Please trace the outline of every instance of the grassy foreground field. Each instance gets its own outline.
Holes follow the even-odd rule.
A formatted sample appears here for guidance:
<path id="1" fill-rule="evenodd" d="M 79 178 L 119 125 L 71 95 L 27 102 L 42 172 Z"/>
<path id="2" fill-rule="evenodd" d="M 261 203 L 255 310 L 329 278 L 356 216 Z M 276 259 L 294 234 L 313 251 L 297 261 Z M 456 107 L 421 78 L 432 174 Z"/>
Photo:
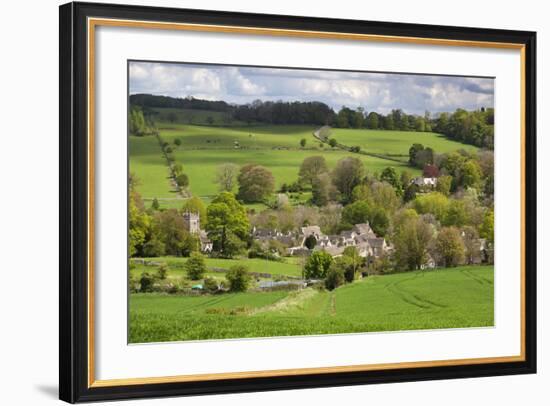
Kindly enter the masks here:
<path id="1" fill-rule="evenodd" d="M 195 296 L 172 296 L 157 294 L 132 294 L 130 298 L 130 318 L 129 341 L 135 343 L 188 340 L 346 333 L 447 328 L 481 327 L 494 325 L 493 278 L 493 266 L 470 266 L 422 272 L 413 272 L 391 275 L 369 277 L 329 292 L 308 288 L 300 291 L 286 292 L 249 292 L 245 293 Z"/>

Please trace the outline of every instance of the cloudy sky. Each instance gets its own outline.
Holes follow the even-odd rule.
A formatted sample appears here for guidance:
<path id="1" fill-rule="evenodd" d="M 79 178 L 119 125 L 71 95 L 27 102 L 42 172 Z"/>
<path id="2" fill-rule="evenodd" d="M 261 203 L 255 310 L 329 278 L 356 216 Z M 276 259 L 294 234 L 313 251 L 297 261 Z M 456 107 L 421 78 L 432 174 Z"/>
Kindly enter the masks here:
<path id="1" fill-rule="evenodd" d="M 177 97 L 191 96 L 211 100 L 223 100 L 230 103 L 248 103 L 254 100 L 313 101 L 324 102 L 337 111 L 344 105 L 353 108 L 362 107 L 369 111 L 376 111 L 383 113 L 399 108 L 410 114 L 422 114 L 427 110 L 432 112 L 453 111 L 457 108 L 471 110 L 483 107 L 493 107 L 494 99 L 494 79 L 480 78 L 377 73 L 321 71 L 290 69 L 243 67 L 208 65 L 131 62 L 129 69 L 129 79 L 130 93 L 147 93 Z"/>

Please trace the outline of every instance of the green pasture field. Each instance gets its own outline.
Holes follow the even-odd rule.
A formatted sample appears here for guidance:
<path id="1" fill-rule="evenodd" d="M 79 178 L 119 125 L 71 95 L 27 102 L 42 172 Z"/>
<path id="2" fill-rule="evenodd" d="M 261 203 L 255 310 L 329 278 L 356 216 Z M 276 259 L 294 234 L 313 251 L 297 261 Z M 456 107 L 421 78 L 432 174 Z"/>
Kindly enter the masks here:
<path id="1" fill-rule="evenodd" d="M 130 298 L 130 343 L 190 340 L 325 334 L 449 328 L 486 327 L 494 325 L 493 266 L 470 266 L 429 271 L 420 271 L 382 276 L 372 276 L 341 287 L 331 292 L 309 288 L 300 291 L 284 292 L 252 292 L 233 294 L 190 296 L 173 296 L 158 294 L 132 294 Z"/>
<path id="2" fill-rule="evenodd" d="M 176 193 L 169 180 L 169 171 L 166 160 L 163 155 L 156 137 L 152 136 L 146 136 L 142 137 L 130 136 L 129 145 L 130 172 L 136 175 L 139 181 L 137 189 L 144 198 L 172 198 L 176 197 Z"/>
<path id="3" fill-rule="evenodd" d="M 321 146 L 319 141 L 313 137 L 314 127 L 303 125 L 254 125 L 250 126 L 234 125 L 227 127 L 192 125 L 184 124 L 178 121 L 172 123 L 164 121 L 157 123 L 162 140 L 171 144 L 177 162 L 183 165 L 184 171 L 189 177 L 191 193 L 202 198 L 207 202 L 218 193 L 218 187 L 214 182 L 217 166 L 226 163 L 233 163 L 240 166 L 251 163 L 263 165 L 272 171 L 276 181 L 276 187 L 296 181 L 300 164 L 308 156 L 321 155 L 325 157 L 330 168 L 334 167 L 337 161 L 350 155 L 361 159 L 370 173 L 380 172 L 390 165 L 398 171 L 408 170 L 415 175 L 420 175 L 420 170 L 408 166 L 405 158 L 412 143 L 418 142 L 431 147 L 437 152 L 447 152 L 463 148 L 473 152 L 476 147 L 455 142 L 437 134 L 395 131 L 344 129 L 333 129 L 331 136 L 336 138 L 339 142 L 349 146 L 360 145 L 363 151 L 402 157 L 403 163 L 370 156 L 362 155 L 331 148 L 326 145 Z M 156 138 L 152 136 L 138 137 L 130 136 L 130 171 L 136 174 L 142 183 L 137 188 L 148 205 L 157 197 L 162 208 L 180 207 L 183 202 L 175 192 L 169 182 L 167 164 L 162 154 Z M 303 137 L 307 140 L 305 148 L 300 147 L 299 142 Z M 305 197 L 296 196 L 294 203 L 305 200 Z M 168 113 L 158 109 L 161 113 L 160 117 L 166 117 Z M 265 207 L 260 203 L 252 208 L 261 209 Z M 178 146 L 173 143 L 177 138 L 182 143 Z"/>
<path id="4" fill-rule="evenodd" d="M 462 149 L 471 152 L 477 151 L 478 147 L 472 145 L 464 144 L 451 140 L 440 134 L 429 132 L 414 132 L 400 131 L 378 130 L 354 129 L 346 129 L 332 128 L 330 137 L 335 139 L 340 143 L 349 146 L 359 146 L 365 151 L 378 154 L 408 157 L 408 153 L 410 146 L 414 143 L 420 143 L 425 147 L 429 147 L 438 153 L 445 153 Z"/>
<path id="5" fill-rule="evenodd" d="M 250 272 L 265 273 L 282 276 L 290 276 L 301 277 L 301 267 L 299 263 L 299 258 L 291 257 L 293 258 L 286 258 L 282 261 L 272 261 L 256 258 L 223 259 L 219 258 L 205 258 L 205 263 L 208 268 L 215 268 L 228 269 L 235 265 L 243 265 L 247 266 Z M 180 277 L 185 276 L 184 265 L 188 258 L 167 256 L 167 257 L 146 258 L 145 260 L 160 263 L 164 262 L 169 266 L 168 277 Z M 142 272 L 146 271 L 151 273 L 156 271 L 156 267 L 148 266 L 136 265 L 135 269 L 131 269 L 131 275 L 138 276 Z M 223 277 L 223 273 L 212 273 L 215 274 Z"/>

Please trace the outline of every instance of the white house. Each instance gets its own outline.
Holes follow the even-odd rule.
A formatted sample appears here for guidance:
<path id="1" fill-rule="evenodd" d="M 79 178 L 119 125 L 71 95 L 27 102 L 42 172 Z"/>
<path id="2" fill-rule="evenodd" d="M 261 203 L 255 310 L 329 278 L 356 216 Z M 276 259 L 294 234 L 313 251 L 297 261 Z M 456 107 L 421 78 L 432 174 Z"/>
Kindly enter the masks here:
<path id="1" fill-rule="evenodd" d="M 433 188 L 437 186 L 437 178 L 435 177 L 417 177 L 412 180 L 411 179 L 411 183 L 416 185 L 420 187 L 424 187 L 428 186 Z"/>

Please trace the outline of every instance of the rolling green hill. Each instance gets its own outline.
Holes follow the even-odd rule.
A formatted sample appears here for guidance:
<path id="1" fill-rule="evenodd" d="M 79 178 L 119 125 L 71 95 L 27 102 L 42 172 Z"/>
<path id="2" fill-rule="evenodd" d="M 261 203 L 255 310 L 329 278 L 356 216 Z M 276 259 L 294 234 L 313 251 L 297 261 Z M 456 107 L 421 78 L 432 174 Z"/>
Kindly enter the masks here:
<path id="1" fill-rule="evenodd" d="M 337 129 L 331 129 L 331 138 L 335 138 L 338 142 L 348 146 L 359 146 L 366 151 L 379 154 L 396 155 L 407 157 L 410 146 L 414 143 L 419 143 L 431 148 L 438 153 L 444 153 L 462 149 L 471 152 L 476 151 L 478 148 L 472 145 L 464 144 L 451 140 L 440 134 L 429 132 L 396 131 L 382 130 L 348 129 Z"/>
<path id="2" fill-rule="evenodd" d="M 434 133 L 345 129 L 332 129 L 331 136 L 344 145 L 352 146 L 359 145 L 364 151 L 382 155 L 391 155 L 394 160 L 387 160 L 382 157 L 357 154 L 323 145 L 313 136 L 314 127 L 303 125 L 254 125 L 248 126 L 232 122 L 230 126 L 217 126 L 228 122 L 227 113 L 185 109 L 155 108 L 158 114 L 156 123 L 162 140 L 170 144 L 177 162 L 183 165 L 184 171 L 189 177 L 191 193 L 208 201 L 219 191 L 214 181 L 217 166 L 226 163 L 241 165 L 252 163 L 263 165 L 272 171 L 277 187 L 296 181 L 300 164 L 308 156 L 321 155 L 325 157 L 330 168 L 334 167 L 337 161 L 348 156 L 355 156 L 362 160 L 369 173 L 380 172 L 391 165 L 399 172 L 406 169 L 417 175 L 421 171 L 406 164 L 409 147 L 418 142 L 440 153 L 461 149 L 473 151 L 477 148 L 456 142 Z M 167 164 L 162 154 L 158 140 L 153 136 L 138 137 L 130 136 L 130 169 L 141 181 L 138 190 L 147 203 L 158 197 L 162 207 L 180 207 L 183 197 L 177 194 L 170 182 Z M 212 117 L 215 125 L 188 125 L 191 114 L 195 124 L 206 124 L 207 118 Z M 300 145 L 300 139 L 307 140 L 304 149 Z M 177 118 L 172 122 L 168 119 L 172 113 Z M 399 157 L 402 162 L 395 162 L 395 156 Z"/>

